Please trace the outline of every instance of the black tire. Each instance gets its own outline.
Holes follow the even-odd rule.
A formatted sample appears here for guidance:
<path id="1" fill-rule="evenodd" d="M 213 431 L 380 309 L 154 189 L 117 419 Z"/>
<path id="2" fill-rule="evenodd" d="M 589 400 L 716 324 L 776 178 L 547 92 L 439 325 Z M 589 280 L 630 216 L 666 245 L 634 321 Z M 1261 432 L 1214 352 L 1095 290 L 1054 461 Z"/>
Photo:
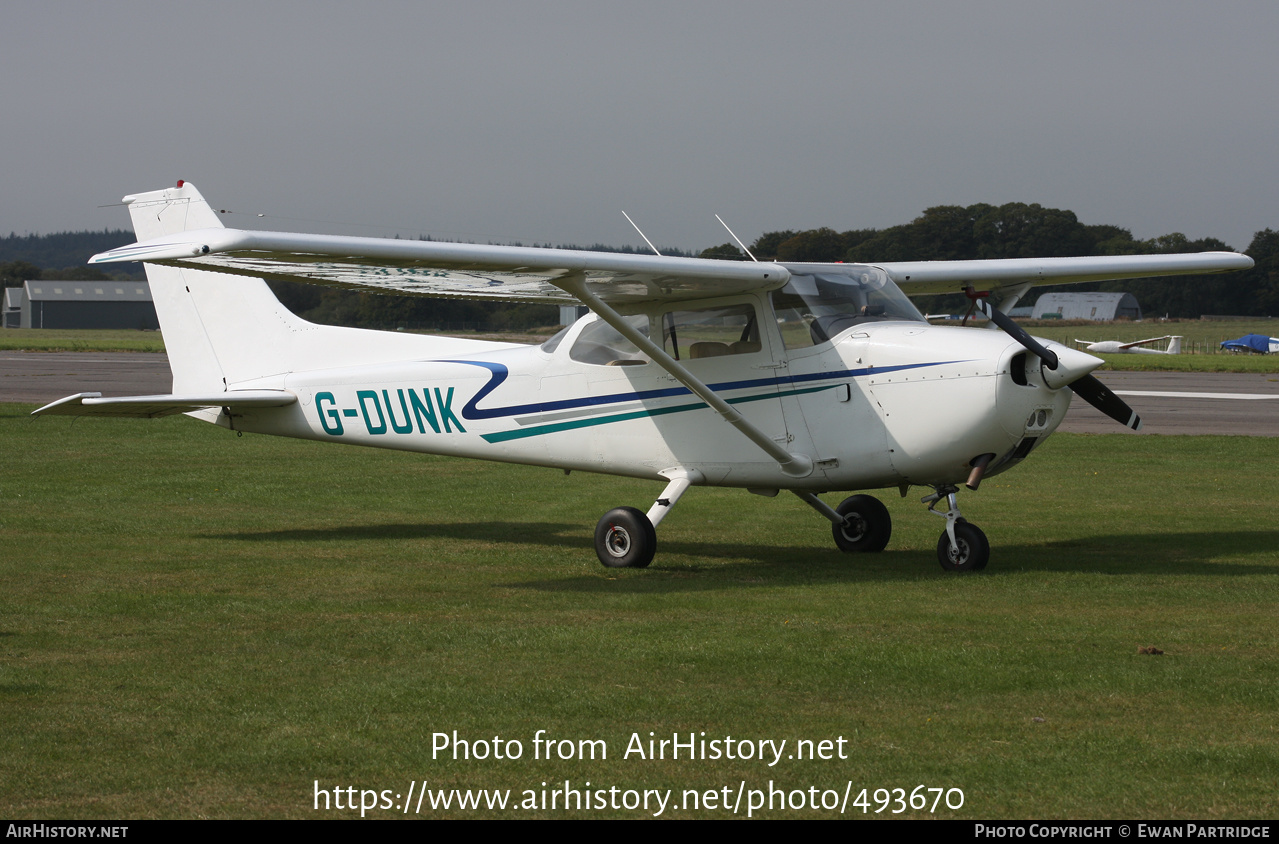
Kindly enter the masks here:
<path id="1" fill-rule="evenodd" d="M 876 553 L 883 551 L 891 536 L 891 516 L 883 503 L 870 495 L 854 495 L 844 500 L 835 510 L 847 519 L 848 525 L 831 525 L 835 543 L 840 550 L 845 552 Z"/>
<path id="2" fill-rule="evenodd" d="M 984 533 L 978 528 L 962 519 L 957 519 L 955 525 L 955 534 L 959 549 L 952 549 L 949 534 L 943 531 L 937 546 L 938 559 L 943 569 L 952 572 L 971 572 L 984 570 L 989 560 L 990 549 L 989 543 Z"/>
<path id="3" fill-rule="evenodd" d="M 598 558 L 604 566 L 615 568 L 623 567 L 640 568 L 647 567 L 654 557 L 656 545 L 656 531 L 646 514 L 632 507 L 621 507 L 610 511 L 601 518 L 595 530 L 595 546 Z"/>

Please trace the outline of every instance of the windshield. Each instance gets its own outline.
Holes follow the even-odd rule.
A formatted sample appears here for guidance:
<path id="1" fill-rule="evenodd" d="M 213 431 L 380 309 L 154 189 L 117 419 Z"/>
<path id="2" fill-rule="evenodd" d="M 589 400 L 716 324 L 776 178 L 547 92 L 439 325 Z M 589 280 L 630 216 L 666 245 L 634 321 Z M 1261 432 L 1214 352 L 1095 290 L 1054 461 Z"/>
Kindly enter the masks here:
<path id="1" fill-rule="evenodd" d="M 867 322 L 898 321 L 926 322 L 924 318 L 900 289 L 878 267 L 850 266 L 847 272 L 825 272 L 809 274 L 794 274 L 785 286 L 772 294 L 776 318 L 787 348 L 800 348 L 826 342 L 850 327 Z"/>

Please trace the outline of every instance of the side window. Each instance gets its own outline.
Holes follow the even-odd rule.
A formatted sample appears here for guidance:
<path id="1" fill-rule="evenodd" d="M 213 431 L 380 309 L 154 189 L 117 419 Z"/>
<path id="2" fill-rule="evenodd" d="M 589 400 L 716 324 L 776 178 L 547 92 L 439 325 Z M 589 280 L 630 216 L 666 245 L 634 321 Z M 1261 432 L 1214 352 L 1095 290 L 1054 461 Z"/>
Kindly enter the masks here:
<path id="1" fill-rule="evenodd" d="M 570 349 L 570 358 L 578 362 L 597 365 L 620 366 L 647 364 L 648 358 L 638 348 L 603 320 L 597 319 L 585 325 Z M 646 336 L 648 335 L 648 318 L 642 314 L 624 318 L 633 326 Z"/>
<path id="2" fill-rule="evenodd" d="M 761 350 L 759 323 L 753 306 L 748 303 L 724 307 L 684 311 L 671 311 L 662 315 L 663 349 L 675 359 L 684 361 L 705 358 L 754 353 Z"/>

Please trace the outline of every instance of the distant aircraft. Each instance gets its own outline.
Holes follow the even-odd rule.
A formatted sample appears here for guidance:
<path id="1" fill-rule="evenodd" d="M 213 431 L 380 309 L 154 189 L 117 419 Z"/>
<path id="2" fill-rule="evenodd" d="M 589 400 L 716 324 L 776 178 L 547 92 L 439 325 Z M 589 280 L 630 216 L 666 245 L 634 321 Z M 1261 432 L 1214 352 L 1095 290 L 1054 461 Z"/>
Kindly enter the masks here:
<path id="1" fill-rule="evenodd" d="M 1220 345 L 1225 350 L 1266 354 L 1279 353 L 1279 338 L 1255 334 L 1248 334 L 1236 340 L 1223 341 Z"/>
<path id="2" fill-rule="evenodd" d="M 1118 341 L 1103 341 L 1097 342 L 1075 339 L 1076 344 L 1084 344 L 1086 351 L 1103 354 L 1140 354 L 1173 355 L 1180 354 L 1183 336 L 1175 335 L 1164 336 L 1126 343 L 1122 343 Z M 1165 350 L 1143 348 L 1148 344 L 1160 342 L 1167 340 L 1168 344 Z"/>
<path id="3" fill-rule="evenodd" d="M 1133 430 L 1141 425 L 1136 414 L 1090 373 L 1102 359 L 1028 334 L 986 300 L 993 290 L 1006 310 L 1035 285 L 1241 270 L 1254 262 L 1236 253 L 870 264 L 742 262 L 486 245 L 230 230 L 190 183 L 125 198 L 139 242 L 94 256 L 90 264 L 144 261 L 174 375 L 171 394 L 114 398 L 84 392 L 49 404 L 34 414 L 151 417 L 180 413 L 240 431 L 630 476 L 666 484 L 647 512 L 624 506 L 605 513 L 594 530 L 597 556 L 608 567 L 644 567 L 655 557 L 656 528 L 691 486 L 726 486 L 769 497 L 788 490 L 831 522 L 835 546 L 850 552 L 881 552 L 891 539 L 891 516 L 878 499 L 859 493 L 832 507 L 817 495 L 836 490 L 931 488 L 921 502 L 947 523 L 937 544 L 938 560 L 947 571 L 976 571 L 988 564 L 989 542 L 960 512 L 955 495 L 1019 464 L 1061 423 L 1073 393 Z M 263 278 L 294 280 L 398 294 L 586 305 L 592 312 L 538 346 L 315 325 L 281 306 Z M 964 291 L 1003 332 L 929 325 L 902 291 L 915 296 Z"/>

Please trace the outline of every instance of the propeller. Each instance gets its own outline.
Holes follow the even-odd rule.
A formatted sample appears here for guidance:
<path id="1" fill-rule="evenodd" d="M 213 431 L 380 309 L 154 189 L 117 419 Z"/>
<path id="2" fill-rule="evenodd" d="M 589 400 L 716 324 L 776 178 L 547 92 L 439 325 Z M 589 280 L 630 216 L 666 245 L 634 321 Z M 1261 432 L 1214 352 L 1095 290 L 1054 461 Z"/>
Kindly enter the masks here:
<path id="1" fill-rule="evenodd" d="M 1045 347 L 1011 319 L 988 302 L 981 300 L 978 306 L 994 323 L 1042 361 L 1045 384 L 1054 390 L 1067 385 L 1078 395 L 1099 411 L 1132 430 L 1140 430 L 1142 424 L 1139 415 L 1094 376 L 1089 373 L 1100 364 L 1097 358 L 1067 349 L 1060 355 Z"/>

